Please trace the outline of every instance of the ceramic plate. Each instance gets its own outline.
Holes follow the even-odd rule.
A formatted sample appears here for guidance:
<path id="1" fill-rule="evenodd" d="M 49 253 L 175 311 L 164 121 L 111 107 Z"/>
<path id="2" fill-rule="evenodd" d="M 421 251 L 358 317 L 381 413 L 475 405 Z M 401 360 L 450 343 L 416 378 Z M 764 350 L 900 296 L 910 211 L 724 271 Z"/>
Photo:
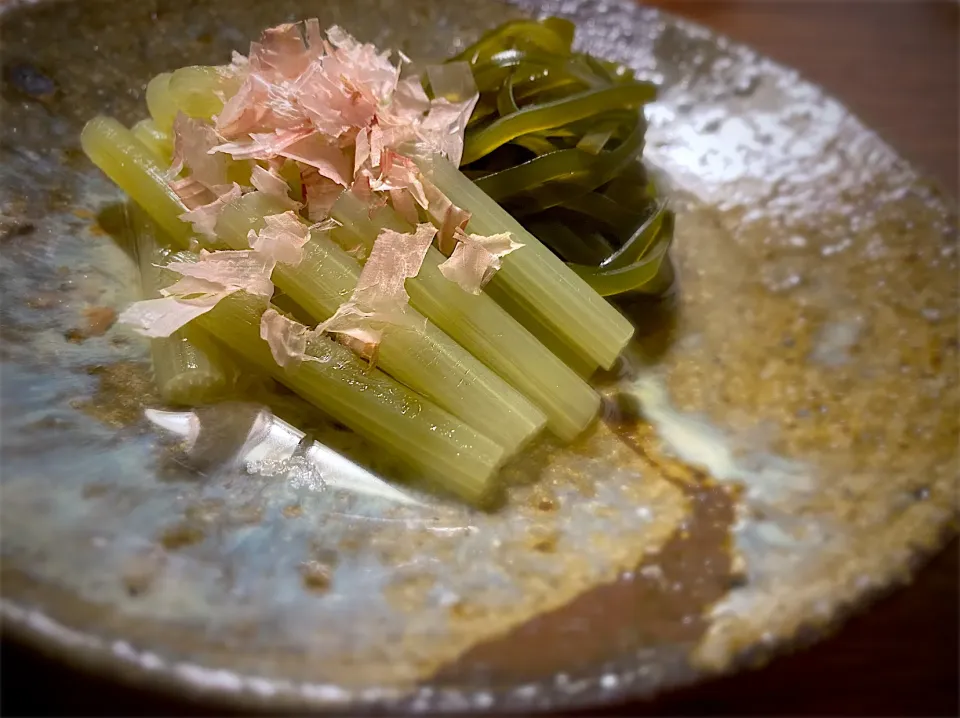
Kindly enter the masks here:
<path id="1" fill-rule="evenodd" d="M 2 611 L 6 626 L 72 660 L 209 698 L 270 707 L 439 710 L 572 706 L 644 694 L 739 666 L 823 631 L 877 590 L 902 580 L 945 539 L 956 516 L 958 385 L 956 213 L 943 196 L 839 104 L 789 71 L 696 26 L 626 2 L 377 1 L 79 0 L 4 4 L 2 167 Z M 221 62 L 266 26 L 311 15 L 418 58 L 440 58 L 495 24 L 532 11 L 574 18 L 581 48 L 627 63 L 663 85 L 660 101 L 650 107 L 646 159 L 661 177 L 679 214 L 674 251 L 678 289 L 664 301 L 623 307 L 638 322 L 638 340 L 614 372 L 596 378 L 607 400 L 603 421 L 570 448 L 542 441 L 504 472 L 508 500 L 497 512 L 477 513 L 424 493 L 407 505 L 376 489 L 350 490 L 355 464 L 317 461 L 311 452 L 250 457 L 268 415 L 251 403 L 206 409 L 198 449 L 188 453 L 177 439 L 176 417 L 156 413 L 145 342 L 110 320 L 136 294 L 135 268 L 110 234 L 119 193 L 78 151 L 81 123 L 99 111 L 130 123 L 142 116 L 144 83 L 155 73 L 188 64 Z M 375 451 L 291 400 L 274 410 L 371 472 L 391 473 Z"/>

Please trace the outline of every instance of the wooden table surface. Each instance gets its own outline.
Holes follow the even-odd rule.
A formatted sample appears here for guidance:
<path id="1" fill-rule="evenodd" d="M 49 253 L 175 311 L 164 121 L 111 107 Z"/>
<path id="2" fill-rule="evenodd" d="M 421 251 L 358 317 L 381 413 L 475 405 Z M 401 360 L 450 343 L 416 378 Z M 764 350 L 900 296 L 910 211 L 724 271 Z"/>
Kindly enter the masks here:
<path id="1" fill-rule="evenodd" d="M 722 1 L 653 0 L 653 4 L 708 25 L 798 70 L 840 99 L 907 157 L 933 176 L 955 197 L 960 191 L 958 175 L 958 29 L 958 5 L 954 2 L 925 2 L 918 0 L 754 0 Z M 885 599 L 829 640 L 758 671 L 708 683 L 668 695 L 656 701 L 608 709 L 601 715 L 957 715 L 960 666 L 958 612 L 958 549 L 956 540 L 922 572 L 913 586 Z M 7 642 L 2 647 L 2 715 L 161 714 L 196 712 L 187 705 L 111 686 L 108 682 L 83 676 Z"/>

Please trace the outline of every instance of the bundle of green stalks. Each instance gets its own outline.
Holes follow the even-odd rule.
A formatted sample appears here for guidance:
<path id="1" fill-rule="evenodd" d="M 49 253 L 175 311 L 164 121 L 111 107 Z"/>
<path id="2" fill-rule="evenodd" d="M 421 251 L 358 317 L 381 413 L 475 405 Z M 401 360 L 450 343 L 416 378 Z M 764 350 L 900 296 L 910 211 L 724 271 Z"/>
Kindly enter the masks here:
<path id="1" fill-rule="evenodd" d="M 478 235 L 508 234 L 523 247 L 504 256 L 498 270 L 479 293 L 466 292 L 439 269 L 448 257 L 432 245 L 416 275 L 405 280 L 409 303 L 404 323 L 383 328 L 374 363 L 350 344 L 325 334 L 310 335 L 304 360 L 281 366 L 260 334 L 264 313 L 271 310 L 310 326 L 325 323 L 351 296 L 373 247 L 385 229 L 412 235 L 417 226 L 389 203 L 374 206 L 347 188 L 330 207 L 328 224 L 310 224 L 303 209 L 298 216 L 308 237 L 297 264 L 277 263 L 269 277 L 277 291 L 272 298 L 236 291 L 171 336 L 150 339 L 155 375 L 164 400 L 192 406 L 227 396 L 241 366 L 269 375 L 346 426 L 402 460 L 421 475 L 479 506 L 495 494 L 497 470 L 545 429 L 566 443 L 578 438 L 596 418 L 601 400 L 585 379 L 598 367 L 611 368 L 631 338 L 634 327 L 603 297 L 632 292 L 657 293 L 669 285 L 668 250 L 674 216 L 657 197 L 639 162 L 645 127 L 641 105 L 654 99 L 654 88 L 620 66 L 572 51 L 573 29 L 568 22 L 554 19 L 509 23 L 487 35 L 452 60 L 469 62 L 480 96 L 467 125 L 461 167 L 440 155 L 410 151 L 422 177 L 470 217 L 464 231 Z M 288 199 L 254 191 L 233 198 L 222 207 L 212 236 L 201 236 L 181 217 L 189 210 L 169 182 L 177 114 L 211 123 L 240 86 L 236 79 L 214 67 L 189 67 L 155 77 L 145 92 L 150 117 L 128 128 L 108 117 L 93 118 L 82 131 L 82 146 L 93 162 L 129 196 L 144 297 L 157 297 L 178 278 L 163 265 L 198 261 L 197 250 L 250 250 L 248 237 L 262 230 L 265 218 L 289 210 Z M 228 160 L 228 180 L 247 186 L 256 160 Z M 282 168 L 292 201 L 303 197 L 299 174 Z M 437 220 L 421 207 L 421 221 Z"/>

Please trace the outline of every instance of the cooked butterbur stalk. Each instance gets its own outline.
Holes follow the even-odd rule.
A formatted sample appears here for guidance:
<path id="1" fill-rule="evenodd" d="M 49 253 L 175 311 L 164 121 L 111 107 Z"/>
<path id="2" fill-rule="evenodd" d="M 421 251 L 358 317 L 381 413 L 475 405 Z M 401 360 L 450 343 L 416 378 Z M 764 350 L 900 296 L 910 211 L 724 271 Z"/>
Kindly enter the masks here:
<path id="1" fill-rule="evenodd" d="M 497 301 L 489 300 L 510 316 L 512 321 L 516 322 L 540 342 L 543 347 L 559 361 L 583 379 L 588 380 L 599 368 L 598 363 L 577 352 L 560 337 L 536 315 L 527 313 L 522 306 L 515 303 L 510 295 L 504 293 L 497 297 Z M 523 317 L 522 324 L 513 317 Z"/>
<path id="2" fill-rule="evenodd" d="M 172 128 L 176 112 L 176 108 L 169 99 L 169 84 L 172 73 L 166 72 L 157 75 L 148 82 L 145 92 L 145 101 L 151 117 L 157 127 L 163 131 L 169 132 Z"/>
<path id="3" fill-rule="evenodd" d="M 213 343 L 196 336 L 188 339 L 186 331 L 180 330 L 167 337 L 151 338 L 150 347 L 156 385 L 162 399 L 170 404 L 189 405 L 204 404 L 225 396 L 232 387 L 236 368 Z M 140 273 L 143 298 L 148 299 L 160 297 L 159 289 L 170 284 L 170 278 L 164 276 L 162 265 L 166 263 L 169 251 L 162 248 L 155 239 L 156 227 L 140 208 L 131 203 L 127 210 L 128 219 L 135 239 L 135 251 Z"/>
<path id="4" fill-rule="evenodd" d="M 164 162 L 170 164 L 172 157 L 172 141 L 169 134 L 160 130 L 152 119 L 144 119 L 133 125 L 130 130 L 134 137 L 138 140 Z"/>
<path id="5" fill-rule="evenodd" d="M 155 381 L 160 397 L 168 404 L 194 406 L 210 403 L 228 396 L 232 388 L 235 377 L 233 373 L 225 370 L 231 364 L 219 347 L 196 336 L 187 337 L 187 331 L 180 330 L 168 337 L 150 339 L 150 349 Z"/>
<path id="6" fill-rule="evenodd" d="M 503 258 L 501 267 L 485 289 L 494 299 L 507 295 L 518 312 L 513 316 L 522 324 L 530 323 L 530 316 L 546 326 L 580 356 L 605 368 L 611 367 L 632 336 L 634 330 L 629 321 L 607 302 L 509 214 L 465 176 L 445 158 L 437 155 L 417 157 L 417 163 L 427 178 L 455 204 L 472 213 L 467 230 L 484 236 L 508 231 L 524 247 Z"/>
<path id="7" fill-rule="evenodd" d="M 546 414 L 548 428 L 562 440 L 572 440 L 586 428 L 596 415 L 600 400 L 598 394 L 487 295 L 468 293 L 442 275 L 438 267 L 446 258 L 435 248 L 431 247 L 417 277 L 407 280 L 406 286 L 413 305 L 474 355 L 520 391 Z M 412 228 L 387 207 L 376 213 L 376 223 L 369 218 L 367 206 L 351 192 L 344 192 L 332 209 L 332 216 L 344 225 L 341 231 L 347 231 L 369 251 L 381 224 L 403 232 Z"/>
<path id="8" fill-rule="evenodd" d="M 207 120 L 222 110 L 224 104 L 221 96 L 235 92 L 239 83 L 220 68 L 209 66 L 188 66 L 171 73 L 162 73 L 153 78 L 147 85 L 146 100 L 151 117 L 159 130 L 168 132 L 172 129 L 174 120 L 178 112 L 182 112 L 191 117 Z"/>
<path id="9" fill-rule="evenodd" d="M 384 325 L 376 361 L 383 370 L 496 441 L 512 456 L 543 428 L 547 418 L 536 406 L 433 324 L 411 308 L 405 325 Z M 326 320 L 350 297 L 361 271 L 357 262 L 321 232 L 314 232 L 303 248 L 303 259 L 295 266 L 280 264 L 273 271 L 273 282 L 318 322 Z M 263 217 L 281 212 L 285 209 L 277 199 L 262 193 L 250 193 L 226 206 L 217 224 L 218 237 L 228 246 L 235 249 L 246 249 L 248 233 L 263 227 Z"/>
<path id="10" fill-rule="evenodd" d="M 172 73 L 168 86 L 169 96 L 176 108 L 193 118 L 209 120 L 223 109 L 224 103 L 222 97 L 232 95 L 239 87 L 240 83 L 222 68 L 211 66 L 187 66 L 179 69 Z"/>
<path id="11" fill-rule="evenodd" d="M 188 248 L 193 232 L 190 226 L 178 218 L 185 210 L 177 195 L 169 188 L 166 178 L 167 167 L 161 166 L 159 159 L 124 126 L 112 118 L 98 116 L 88 122 L 81 134 L 81 144 L 88 157 L 118 186 L 153 218 L 180 248 Z"/>

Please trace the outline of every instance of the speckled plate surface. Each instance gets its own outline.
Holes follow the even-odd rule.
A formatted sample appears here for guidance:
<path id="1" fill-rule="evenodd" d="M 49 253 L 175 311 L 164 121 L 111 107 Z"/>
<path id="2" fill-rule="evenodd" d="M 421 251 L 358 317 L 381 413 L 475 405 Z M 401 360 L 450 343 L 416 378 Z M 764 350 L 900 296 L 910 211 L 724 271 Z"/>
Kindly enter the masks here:
<path id="1" fill-rule="evenodd" d="M 880 588 L 902 581 L 956 526 L 958 461 L 957 218 L 952 205 L 840 105 L 787 70 L 694 26 L 628 3 L 550 0 L 546 2 L 312 1 L 77 1 L 2 4 L 3 114 L 0 177 L 2 317 L 2 613 L 6 626 L 62 654 L 106 670 L 250 706 L 434 710 L 568 706 L 639 695 L 743 664 L 821 632 Z M 679 213 L 675 251 L 679 289 L 667 301 L 624 308 L 638 321 L 640 339 L 616 371 L 597 379 L 608 400 L 603 422 L 571 448 L 542 442 L 504 472 L 508 500 L 496 513 L 476 513 L 427 494 L 413 507 L 337 489 L 335 477 L 301 461 L 194 466 L 143 416 L 153 399 L 145 343 L 110 320 L 135 293 L 134 267 L 107 232 L 118 192 L 80 155 L 77 136 L 84 120 L 101 111 L 131 123 L 141 115 L 143 84 L 156 72 L 188 64 L 220 62 L 266 25 L 313 15 L 416 57 L 440 57 L 488 27 L 526 11 L 574 17 L 582 48 L 624 61 L 663 83 L 662 99 L 651 108 L 646 156 L 668 187 Z M 288 400 L 281 409 L 326 443 L 388 474 L 377 453 Z M 252 415 L 236 407 L 209 410 L 208 417 Z"/>

